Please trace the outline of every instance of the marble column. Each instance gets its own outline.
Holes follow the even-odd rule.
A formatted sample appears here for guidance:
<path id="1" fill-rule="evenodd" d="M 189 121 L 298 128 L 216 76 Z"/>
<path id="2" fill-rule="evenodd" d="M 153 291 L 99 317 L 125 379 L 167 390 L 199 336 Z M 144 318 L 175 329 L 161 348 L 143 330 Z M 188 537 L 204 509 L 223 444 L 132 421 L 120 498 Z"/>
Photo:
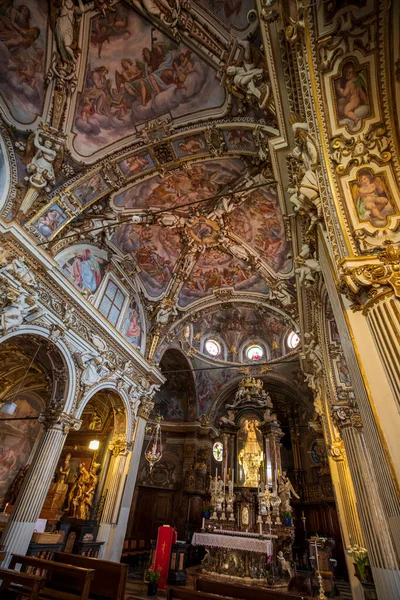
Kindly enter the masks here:
<path id="1" fill-rule="evenodd" d="M 6 557 L 2 564 L 3 568 L 8 565 L 13 553 L 25 554 L 27 550 L 33 533 L 57 466 L 66 437 L 70 428 L 79 429 L 81 422 L 64 413 L 55 416 L 51 415 L 49 419 L 45 413 L 38 418 L 45 427 L 28 471 L 9 520 L 6 525 L 0 542 L 6 551 Z"/>
<path id="2" fill-rule="evenodd" d="M 364 600 L 364 591 L 359 580 L 355 576 L 355 570 L 352 557 L 346 552 L 346 548 L 350 545 L 355 544 L 365 548 L 365 543 L 362 535 L 361 526 L 357 510 L 356 499 L 349 469 L 347 457 L 345 452 L 343 440 L 338 438 L 331 444 L 331 456 L 328 458 L 337 509 L 343 544 L 345 549 L 345 557 L 353 599 L 356 600 Z"/>
<path id="3" fill-rule="evenodd" d="M 368 552 L 369 562 L 373 575 L 378 597 L 387 600 L 398 600 L 400 596 L 400 573 L 397 553 L 382 501 L 370 454 L 365 441 L 361 421 L 355 411 L 341 408 L 336 415 L 336 421 L 340 430 L 347 456 L 357 501 L 358 512 L 363 534 Z"/>
<path id="4" fill-rule="evenodd" d="M 147 421 L 154 404 L 149 400 L 144 398 L 140 406 L 135 428 L 132 451 L 119 454 L 115 456 L 110 465 L 110 478 L 107 477 L 109 487 L 103 511 L 98 539 L 105 542 L 99 556 L 107 560 L 120 561 L 137 477 L 138 470 L 142 453 Z"/>

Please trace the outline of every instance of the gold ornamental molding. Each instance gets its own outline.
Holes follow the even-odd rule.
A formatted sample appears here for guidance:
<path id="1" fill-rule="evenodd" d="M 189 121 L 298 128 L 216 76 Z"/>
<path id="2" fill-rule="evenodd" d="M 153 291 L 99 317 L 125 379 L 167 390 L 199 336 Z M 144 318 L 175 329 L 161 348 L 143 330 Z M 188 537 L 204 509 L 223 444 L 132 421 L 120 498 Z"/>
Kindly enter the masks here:
<path id="1" fill-rule="evenodd" d="M 352 306 L 353 310 L 365 310 L 385 294 L 392 293 L 398 298 L 400 298 L 400 245 L 396 244 L 389 240 L 383 242 L 384 249 L 376 255 L 371 255 L 344 259 L 339 263 L 340 271 L 340 291 L 345 295 L 353 302 Z"/>

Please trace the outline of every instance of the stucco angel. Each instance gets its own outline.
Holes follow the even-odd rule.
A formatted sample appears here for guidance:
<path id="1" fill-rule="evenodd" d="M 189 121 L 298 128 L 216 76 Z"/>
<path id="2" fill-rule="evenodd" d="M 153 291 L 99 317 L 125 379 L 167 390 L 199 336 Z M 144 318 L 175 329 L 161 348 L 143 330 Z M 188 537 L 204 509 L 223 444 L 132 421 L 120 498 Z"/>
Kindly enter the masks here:
<path id="1" fill-rule="evenodd" d="M 28 180 L 30 185 L 35 188 L 50 191 L 49 184 L 54 185 L 56 181 L 56 177 L 61 167 L 64 152 L 62 146 L 51 140 L 44 131 L 39 128 L 29 138 L 27 144 L 24 159 L 27 164 Z"/>
<path id="2" fill-rule="evenodd" d="M 78 0 L 78 7 L 73 0 L 53 0 L 50 4 L 51 8 L 50 23 L 55 36 L 58 51 L 62 63 L 71 67 L 76 64 L 78 53 L 78 23 L 81 16 L 94 8 L 94 3 L 90 2 L 84 6 L 82 0 Z"/>
<path id="3" fill-rule="evenodd" d="M 261 53 L 256 63 L 256 49 L 251 46 L 250 42 L 241 40 L 240 44 L 244 50 L 243 61 L 239 64 L 227 66 L 225 70 L 227 87 L 231 93 L 252 105 L 258 105 L 259 108 L 266 109 L 271 100 L 271 89 L 270 85 L 267 81 L 267 72 L 263 65 Z"/>
<path id="4" fill-rule="evenodd" d="M 158 309 L 156 317 L 156 322 L 162 325 L 166 325 L 172 316 L 176 316 L 178 313 L 177 309 L 174 303 L 168 299 L 164 299 Z"/>
<path id="5" fill-rule="evenodd" d="M 23 290 L 19 294 L 11 292 L 9 296 L 10 301 L 0 312 L 0 329 L 5 333 L 19 327 L 23 322 L 25 318 L 35 307 L 35 298 Z"/>

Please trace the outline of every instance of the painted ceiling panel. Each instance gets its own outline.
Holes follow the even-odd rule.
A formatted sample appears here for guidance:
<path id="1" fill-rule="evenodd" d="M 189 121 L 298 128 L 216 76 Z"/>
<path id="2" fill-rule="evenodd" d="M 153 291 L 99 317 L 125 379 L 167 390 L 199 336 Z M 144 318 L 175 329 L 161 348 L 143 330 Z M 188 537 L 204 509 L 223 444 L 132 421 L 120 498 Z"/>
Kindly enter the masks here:
<path id="1" fill-rule="evenodd" d="M 31 123 L 42 112 L 44 99 L 44 89 L 47 27 L 48 13 L 48 1 L 41 0 L 23 5 L 13 6 L 14 2 L 0 2 L 0 90 L 13 117 L 21 123 Z"/>
<path id="2" fill-rule="evenodd" d="M 179 306 L 183 307 L 198 299 L 206 296 L 221 288 L 227 287 L 233 288 L 237 291 L 242 290 L 268 293 L 268 286 L 262 277 L 246 264 L 224 252 L 212 248 L 205 254 L 201 255 L 194 267 L 193 271 L 182 289 L 179 296 Z"/>
<path id="3" fill-rule="evenodd" d="M 122 4 L 118 4 L 116 10 L 92 19 L 89 50 L 87 58 L 84 87 L 76 108 L 75 119 L 75 148 L 82 156 L 88 156 L 118 140 L 134 133 L 137 125 L 142 125 L 162 115 L 168 115 L 171 119 L 184 115 L 194 114 L 200 111 L 221 106 L 225 100 L 225 92 L 216 78 L 214 70 L 184 45 L 176 43 L 159 31 L 140 15 Z"/>
<path id="4" fill-rule="evenodd" d="M 171 275 L 180 252 L 181 248 L 180 238 L 169 229 L 156 225 L 148 227 L 135 226 L 128 223 L 117 228 L 111 240 L 122 252 L 132 254 L 141 270 L 139 275 L 149 295 L 156 298 L 165 291 L 171 279 Z"/>
<path id="5" fill-rule="evenodd" d="M 259 189 L 254 191 L 246 202 L 227 217 L 227 222 L 235 233 L 252 246 L 276 272 L 289 273 L 293 266 L 290 243 L 286 240 L 285 226 L 277 195 L 269 191 Z"/>
<path id="6" fill-rule="evenodd" d="M 133 186 L 115 198 L 113 202 L 116 208 L 134 209 L 138 210 L 147 209 L 162 209 L 175 207 L 207 198 L 211 198 L 227 185 L 235 181 L 245 169 L 244 163 L 237 159 L 229 159 L 213 160 L 195 164 L 188 168 L 177 168 L 163 176 L 157 175 Z"/>

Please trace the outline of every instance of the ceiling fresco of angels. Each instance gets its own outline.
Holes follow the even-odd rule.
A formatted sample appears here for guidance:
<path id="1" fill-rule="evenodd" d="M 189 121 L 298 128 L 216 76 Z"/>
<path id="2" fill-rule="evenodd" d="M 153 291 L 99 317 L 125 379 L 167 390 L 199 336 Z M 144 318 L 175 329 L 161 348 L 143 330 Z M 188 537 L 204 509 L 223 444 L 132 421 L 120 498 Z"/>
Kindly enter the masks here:
<path id="1" fill-rule="evenodd" d="M 92 19 L 84 85 L 75 111 L 76 150 L 83 155 L 88 155 L 135 131 L 137 126 L 163 115 L 168 115 L 173 118 L 220 106 L 225 102 L 225 92 L 216 79 L 215 71 L 186 46 L 175 42 L 156 29 L 153 25 L 120 2 L 113 11 Z"/>
<path id="2" fill-rule="evenodd" d="M 271 347 L 281 341 L 287 329 L 275 317 L 251 316 L 251 308 L 227 311 L 220 307 L 203 314 L 204 307 L 233 298 L 257 303 L 275 302 L 290 314 L 297 310 L 294 302 L 292 249 L 282 193 L 278 189 L 270 155 L 270 143 L 280 135 L 266 58 L 263 53 L 254 0 L 198 0 L 169 3 L 124 2 L 38 1 L 29 9 L 10 0 L 0 3 L 0 91 L 17 125 L 14 139 L 20 188 L 10 215 L 18 215 L 22 225 L 54 256 L 63 275 L 107 318 L 103 295 L 110 286 L 121 287 L 124 299 L 116 325 L 126 341 L 153 360 L 178 322 L 201 312 L 210 331 L 220 332 L 229 348 L 240 347 L 241 340 L 264 328 L 263 342 Z M 235 331 L 224 326 L 230 321 L 239 325 Z M 41 125 L 28 128 L 35 118 Z M 194 327 L 194 336 L 202 333 Z"/>

